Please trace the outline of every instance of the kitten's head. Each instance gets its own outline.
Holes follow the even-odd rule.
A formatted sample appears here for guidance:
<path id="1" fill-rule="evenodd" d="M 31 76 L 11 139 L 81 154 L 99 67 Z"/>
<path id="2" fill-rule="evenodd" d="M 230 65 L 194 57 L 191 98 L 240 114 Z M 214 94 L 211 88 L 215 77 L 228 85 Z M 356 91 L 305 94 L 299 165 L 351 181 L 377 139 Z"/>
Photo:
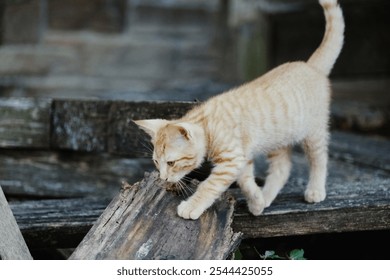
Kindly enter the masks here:
<path id="1" fill-rule="evenodd" d="M 134 121 L 138 126 L 151 136 L 151 140 L 154 146 L 153 156 L 153 160 L 160 173 L 160 178 L 169 182 L 176 183 L 186 175 L 201 165 L 205 155 L 205 143 L 203 129 L 197 125 L 184 122 L 169 121 L 160 119 L 153 119 L 151 120 L 144 120 Z"/>

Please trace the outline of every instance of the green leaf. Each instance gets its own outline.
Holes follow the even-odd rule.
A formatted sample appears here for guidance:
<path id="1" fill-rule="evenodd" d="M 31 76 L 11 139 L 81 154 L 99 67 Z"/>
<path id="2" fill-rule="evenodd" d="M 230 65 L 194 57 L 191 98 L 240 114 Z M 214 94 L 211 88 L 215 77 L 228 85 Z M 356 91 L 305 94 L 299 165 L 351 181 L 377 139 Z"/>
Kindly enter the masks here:
<path id="1" fill-rule="evenodd" d="M 234 253 L 234 260 L 242 260 L 243 258 L 242 254 L 238 248 Z"/>
<path id="2" fill-rule="evenodd" d="M 304 250 L 302 249 L 297 249 L 290 251 L 289 255 L 289 259 L 292 260 L 306 260 L 306 258 L 304 256 Z"/>

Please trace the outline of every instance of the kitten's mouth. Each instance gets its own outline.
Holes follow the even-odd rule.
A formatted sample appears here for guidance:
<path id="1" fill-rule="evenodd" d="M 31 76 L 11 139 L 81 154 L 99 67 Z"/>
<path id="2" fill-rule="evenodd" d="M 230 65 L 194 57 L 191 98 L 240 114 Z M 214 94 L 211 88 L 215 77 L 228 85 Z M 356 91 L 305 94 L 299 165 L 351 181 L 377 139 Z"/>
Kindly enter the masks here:
<path id="1" fill-rule="evenodd" d="M 175 183 L 171 183 L 167 182 L 162 186 L 169 192 L 171 192 L 178 196 L 183 196 L 181 197 L 187 198 L 191 196 L 195 191 L 198 184 L 199 184 L 199 180 L 193 179 L 187 182 L 182 181 L 182 180 Z"/>
<path id="2" fill-rule="evenodd" d="M 177 192 L 178 189 L 177 184 L 178 183 L 167 182 L 162 186 L 168 191 L 173 192 Z"/>

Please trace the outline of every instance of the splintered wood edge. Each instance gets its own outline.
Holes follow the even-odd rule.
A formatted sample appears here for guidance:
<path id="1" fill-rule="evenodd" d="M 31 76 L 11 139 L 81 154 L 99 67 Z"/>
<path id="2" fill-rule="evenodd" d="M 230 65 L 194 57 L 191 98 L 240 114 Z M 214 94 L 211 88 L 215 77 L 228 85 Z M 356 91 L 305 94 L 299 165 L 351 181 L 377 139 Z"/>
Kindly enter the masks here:
<path id="1" fill-rule="evenodd" d="M 243 233 L 239 231 L 235 232 L 233 228 L 233 225 L 235 208 L 237 201 L 235 197 L 231 193 L 227 192 L 225 192 L 220 199 L 222 201 L 226 201 L 226 202 L 228 206 L 227 218 L 228 220 L 225 227 L 225 231 L 229 236 L 229 237 L 225 239 L 225 243 L 229 243 L 224 245 L 226 246 L 224 247 L 230 247 L 230 251 L 226 253 L 223 257 L 223 259 L 226 259 L 233 254 L 240 244 L 243 238 Z"/>
<path id="2" fill-rule="evenodd" d="M 132 185 L 122 181 L 122 187 L 120 192 L 112 201 L 86 236 L 73 253 L 70 259 L 93 259 L 102 257 L 104 255 L 109 258 L 115 255 L 105 252 L 101 256 L 99 252 L 105 251 L 106 246 L 110 247 L 111 241 L 109 240 L 112 236 L 111 234 L 116 231 L 117 227 L 121 227 L 122 222 L 119 222 L 123 213 L 122 210 L 130 206 L 138 193 L 142 188 L 146 188 L 153 184 L 154 186 L 166 189 L 166 182 L 159 180 L 158 172 L 146 173 L 144 179 Z M 204 259 L 227 259 L 236 249 L 242 239 L 242 233 L 238 232 L 234 232 L 232 225 L 234 216 L 234 208 L 236 201 L 233 195 L 226 193 L 219 199 L 218 199 L 213 207 L 213 210 L 209 209 L 206 215 L 216 215 L 211 213 L 217 209 L 221 211 L 217 211 L 216 222 L 221 218 L 220 231 L 219 230 L 221 241 L 215 243 L 215 247 L 208 253 L 204 255 Z M 209 254 L 214 250 L 214 254 Z M 183 223 L 187 222 L 183 219 Z M 107 228 L 111 226 L 114 228 Z"/>
<path id="3" fill-rule="evenodd" d="M 134 187 L 136 187 L 135 185 L 131 185 L 127 182 L 126 181 L 122 181 L 121 184 L 122 184 L 121 186 L 121 190 L 128 190 Z"/>

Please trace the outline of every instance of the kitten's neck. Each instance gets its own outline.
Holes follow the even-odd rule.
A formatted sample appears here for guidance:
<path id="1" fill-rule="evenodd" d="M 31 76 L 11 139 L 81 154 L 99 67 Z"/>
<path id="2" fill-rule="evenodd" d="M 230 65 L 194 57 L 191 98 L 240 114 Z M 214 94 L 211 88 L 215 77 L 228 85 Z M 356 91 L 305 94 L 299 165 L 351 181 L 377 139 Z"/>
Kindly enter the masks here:
<path id="1" fill-rule="evenodd" d="M 208 148 L 206 147 L 208 146 L 207 143 L 206 135 L 204 127 L 199 124 L 194 124 L 196 123 L 192 124 L 194 133 L 194 139 L 196 142 L 197 147 L 199 152 L 199 155 L 203 157 L 202 158 L 203 160 L 206 156 Z"/>
<path id="2" fill-rule="evenodd" d="M 198 167 L 202 164 L 204 160 L 207 156 L 208 147 L 208 143 L 206 134 L 205 129 L 202 123 L 196 122 L 186 119 L 182 118 L 182 122 L 186 124 L 187 128 L 189 129 L 191 133 L 192 141 L 194 141 L 194 143 L 198 152 Z"/>

